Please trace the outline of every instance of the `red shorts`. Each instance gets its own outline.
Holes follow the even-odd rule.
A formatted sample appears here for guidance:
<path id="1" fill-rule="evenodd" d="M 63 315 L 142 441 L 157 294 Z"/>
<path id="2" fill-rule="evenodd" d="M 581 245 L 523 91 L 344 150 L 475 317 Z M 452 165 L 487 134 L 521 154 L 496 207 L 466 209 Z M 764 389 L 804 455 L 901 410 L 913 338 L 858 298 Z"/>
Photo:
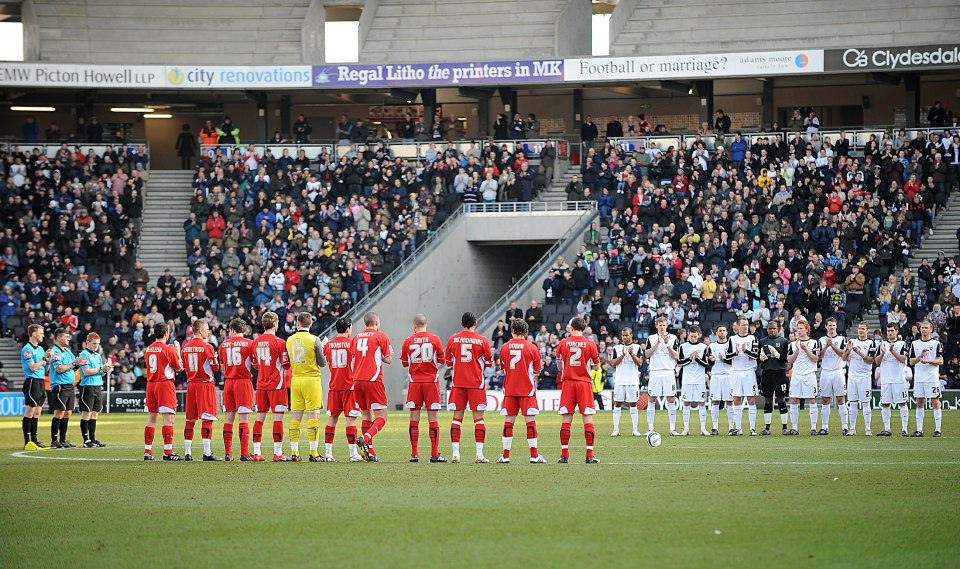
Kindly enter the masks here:
<path id="1" fill-rule="evenodd" d="M 174 383 L 169 381 L 160 381 L 156 382 L 148 382 L 146 393 L 146 411 L 149 413 L 155 413 L 172 414 L 176 412 L 177 406 L 176 391 Z"/>
<path id="2" fill-rule="evenodd" d="M 225 381 L 223 393 L 223 404 L 226 412 L 231 412 L 248 413 L 253 412 L 254 406 L 254 394 L 251 380 L 243 379 L 238 380 L 229 380 Z"/>
<path id="3" fill-rule="evenodd" d="M 201 382 L 188 382 L 186 397 L 186 406 L 185 415 L 188 420 L 195 420 L 199 419 L 208 420 L 217 420 L 217 407 L 216 388 L 213 383 Z"/>
<path id="4" fill-rule="evenodd" d="M 453 387 L 448 402 L 448 410 L 466 410 L 468 405 L 470 410 L 475 411 L 487 411 L 485 390 L 481 388 L 473 389 Z"/>
<path id="5" fill-rule="evenodd" d="M 366 381 L 354 383 L 354 396 L 357 404 L 361 410 L 374 410 L 387 409 L 387 400 L 383 383 L 378 381 L 374 382 Z"/>
<path id="6" fill-rule="evenodd" d="M 579 407 L 580 415 L 591 415 L 595 413 L 595 402 L 593 394 L 592 386 L 590 382 L 568 380 L 563 382 L 561 390 L 559 414 L 573 414 L 576 407 Z"/>
<path id="7" fill-rule="evenodd" d="M 435 382 L 410 382 L 408 387 L 405 408 L 413 410 L 424 408 L 428 410 L 440 410 L 441 408 L 439 388 Z"/>
<path id="8" fill-rule="evenodd" d="M 356 403 L 354 391 L 336 391 L 332 390 L 328 392 L 327 409 L 327 415 L 334 418 L 338 417 L 342 414 L 348 417 L 360 417 L 361 415 L 358 404 Z"/>
<path id="9" fill-rule="evenodd" d="M 504 416 L 531 416 L 539 414 L 539 410 L 538 401 L 536 396 L 504 396 L 500 414 Z"/>
<path id="10" fill-rule="evenodd" d="M 256 390 L 257 413 L 265 413 L 269 411 L 275 413 L 285 413 L 288 409 L 288 395 L 286 389 L 274 390 Z"/>

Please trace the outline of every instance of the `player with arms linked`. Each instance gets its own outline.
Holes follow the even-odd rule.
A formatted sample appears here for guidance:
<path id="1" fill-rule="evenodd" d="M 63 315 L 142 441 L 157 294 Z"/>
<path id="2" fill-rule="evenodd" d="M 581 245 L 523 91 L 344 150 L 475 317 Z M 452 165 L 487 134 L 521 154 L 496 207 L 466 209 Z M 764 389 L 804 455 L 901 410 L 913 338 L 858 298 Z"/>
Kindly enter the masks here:
<path id="1" fill-rule="evenodd" d="M 233 424 L 239 414 L 240 461 L 253 461 L 252 456 L 249 451 L 250 432 L 249 427 L 249 414 L 253 411 L 254 405 L 253 378 L 252 373 L 254 354 L 253 341 L 243 336 L 247 329 L 247 323 L 236 317 L 229 324 L 230 337 L 220 343 L 219 352 L 224 378 L 223 405 L 226 412 L 223 434 L 225 453 L 224 460 L 231 461 L 233 450 Z"/>
<path id="2" fill-rule="evenodd" d="M 158 415 L 163 415 L 161 432 L 163 443 L 163 461 L 181 461 L 182 457 L 173 452 L 174 423 L 177 404 L 175 385 L 175 373 L 184 369 L 180 357 L 180 348 L 179 341 L 169 345 L 170 333 L 167 324 L 156 324 L 153 329 L 155 341 L 145 350 L 147 389 L 145 406 L 148 416 L 144 434 L 144 460 L 150 461 L 154 460 L 152 449 Z"/>
<path id="3" fill-rule="evenodd" d="M 493 365 L 491 348 L 489 340 L 476 332 L 477 316 L 471 312 L 467 312 L 462 315 L 461 322 L 463 330 L 451 336 L 447 343 L 445 359 L 452 368 L 452 387 L 447 409 L 455 412 L 451 423 L 452 463 L 460 463 L 460 446 L 461 426 L 467 405 L 471 409 L 475 427 L 476 463 L 490 463 L 483 453 L 486 432 L 484 418 L 486 407 L 486 396 L 483 373 L 484 369 Z"/>
<path id="4" fill-rule="evenodd" d="M 272 412 L 273 418 L 274 462 L 290 462 L 289 458 L 284 455 L 282 450 L 283 438 L 283 416 L 288 408 L 287 390 L 289 386 L 286 372 L 290 367 L 285 341 L 276 336 L 280 320 L 276 313 L 268 311 L 260 318 L 264 332 L 254 340 L 254 346 L 258 376 L 256 394 L 257 414 L 253 432 L 253 461 L 258 462 L 266 461 L 261 453 L 263 425 L 268 411 Z"/>
<path id="5" fill-rule="evenodd" d="M 355 402 L 353 373 L 354 361 L 351 336 L 352 324 L 350 318 L 339 318 L 335 324 L 337 335 L 324 345 L 324 355 L 329 365 L 331 374 L 328 393 L 327 408 L 328 421 L 325 430 L 325 462 L 336 462 L 333 453 L 335 434 L 339 416 L 343 414 L 346 419 L 346 436 L 349 448 L 350 462 L 366 462 L 365 458 L 360 455 L 357 449 L 358 434 L 356 424 L 357 418 L 361 416 L 359 405 Z"/>
<path id="6" fill-rule="evenodd" d="M 524 416 L 531 463 L 542 464 L 548 461 L 538 453 L 538 436 L 536 420 L 539 410 L 536 392 L 537 376 L 543 368 L 540 352 L 536 345 L 527 340 L 529 330 L 526 322 L 521 319 L 514 319 L 510 326 L 512 338 L 501 347 L 499 355 L 500 364 L 504 370 L 504 398 L 501 413 L 505 418 L 502 435 L 503 445 L 503 452 L 496 463 L 509 463 L 512 444 L 514 423 L 518 414 Z"/>
<path id="7" fill-rule="evenodd" d="M 388 417 L 387 401 L 383 379 L 383 365 L 393 363 L 393 350 L 387 335 L 380 331 L 380 319 L 378 314 L 369 311 L 364 317 L 365 330 L 355 336 L 352 343 L 354 382 L 354 393 L 362 415 L 362 435 L 357 441 L 360 451 L 369 462 L 379 462 L 373 446 L 373 439 L 384 427 Z"/>
<path id="8" fill-rule="evenodd" d="M 569 443 L 574 410 L 579 409 L 583 421 L 587 464 L 600 464 L 600 459 L 594 455 L 595 431 L 593 417 L 595 410 L 590 371 L 599 368 L 599 356 L 596 344 L 591 340 L 585 337 L 586 323 L 583 318 L 575 317 L 569 323 L 570 335 L 559 342 L 556 349 L 557 358 L 560 369 L 561 390 L 559 414 L 563 417 L 560 432 L 561 454 L 558 463 L 569 463 Z"/>
<path id="9" fill-rule="evenodd" d="M 427 331 L 427 317 L 418 313 L 413 320 L 414 333 L 403 342 L 400 354 L 401 365 L 408 370 L 409 380 L 405 407 L 410 410 L 410 422 L 408 430 L 411 447 L 411 455 L 410 462 L 419 462 L 418 439 L 421 408 L 427 408 L 431 448 L 430 463 L 443 463 L 448 461 L 439 452 L 439 430 L 438 413 L 441 408 L 439 386 L 439 366 L 444 365 L 444 351 L 440 337 Z"/>
<path id="10" fill-rule="evenodd" d="M 212 453 L 211 444 L 213 421 L 217 419 L 217 403 L 214 371 L 221 369 L 215 348 L 207 342 L 211 333 L 209 325 L 206 321 L 197 319 L 193 324 L 193 337 L 183 345 L 181 356 L 187 370 L 186 419 L 184 431 L 185 461 L 192 461 L 192 445 L 196 420 L 201 420 L 201 434 L 204 461 L 220 461 L 219 457 Z"/>

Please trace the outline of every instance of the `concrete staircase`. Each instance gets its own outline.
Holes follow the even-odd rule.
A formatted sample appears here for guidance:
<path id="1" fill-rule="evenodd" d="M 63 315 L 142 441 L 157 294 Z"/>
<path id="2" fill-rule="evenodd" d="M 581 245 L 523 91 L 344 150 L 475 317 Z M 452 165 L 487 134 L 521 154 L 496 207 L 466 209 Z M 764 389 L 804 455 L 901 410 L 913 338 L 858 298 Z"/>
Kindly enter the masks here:
<path id="1" fill-rule="evenodd" d="M 958 256 L 956 231 L 960 223 L 960 192 L 954 192 L 948 203 L 948 209 L 939 213 L 936 219 L 936 226 L 932 235 L 928 234 L 924 237 L 920 248 L 913 250 L 909 263 L 912 275 L 916 276 L 922 260 L 926 257 L 931 263 L 937 258 L 938 250 L 944 250 L 948 258 Z M 871 308 L 871 312 L 865 314 L 864 319 L 869 325 L 871 331 L 880 327 L 878 310 Z"/>
<path id="2" fill-rule="evenodd" d="M 569 183 L 573 175 L 579 175 L 579 165 L 574 164 L 569 166 L 567 170 L 549 188 L 545 188 L 537 197 L 537 201 L 546 202 L 563 202 L 567 201 L 567 197 L 565 189 L 567 184 Z"/>
<path id="3" fill-rule="evenodd" d="M 23 382 L 23 374 L 21 370 L 20 359 L 20 351 L 22 347 L 17 341 L 12 338 L 2 338 L 0 341 L 0 361 L 3 365 L 3 371 L 4 375 L 11 385 L 11 390 L 19 390 Z M 19 335 L 21 330 L 15 329 L 14 332 Z"/>
<path id="4" fill-rule="evenodd" d="M 152 170 L 145 194 L 144 219 L 139 252 L 139 258 L 149 274 L 151 286 L 163 273 L 165 268 L 170 268 L 176 278 L 187 274 L 185 245 L 182 225 L 189 215 L 192 192 L 192 172 L 177 170 Z"/>

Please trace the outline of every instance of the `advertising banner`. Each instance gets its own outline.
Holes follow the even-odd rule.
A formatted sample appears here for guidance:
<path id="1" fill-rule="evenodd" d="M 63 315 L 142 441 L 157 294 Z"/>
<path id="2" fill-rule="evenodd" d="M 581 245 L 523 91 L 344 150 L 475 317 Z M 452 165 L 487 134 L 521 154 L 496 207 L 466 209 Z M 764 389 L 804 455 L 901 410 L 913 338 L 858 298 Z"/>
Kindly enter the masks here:
<path id="1" fill-rule="evenodd" d="M 43 87 L 126 88 L 161 88 L 165 86 L 163 66 L 127 65 L 36 64 L 28 63 L 10 63 L 0 62 L 0 85 Z"/>
<path id="2" fill-rule="evenodd" d="M 110 393 L 110 406 L 109 408 L 111 413 L 140 413 L 145 412 L 146 391 L 115 392 Z M 185 403 L 186 391 L 177 391 L 177 411 L 181 412 L 185 410 Z"/>
<path id="3" fill-rule="evenodd" d="M 563 60 L 515 60 L 509 61 L 445 63 L 400 64 L 367 64 L 313 65 L 313 86 L 322 88 L 391 87 L 455 86 L 478 85 L 510 85 L 528 83 L 555 83 L 564 81 Z"/>
<path id="4" fill-rule="evenodd" d="M 25 401 L 23 393 L 7 392 L 4 393 L 0 393 L 0 416 L 6 417 L 15 416 L 23 416 L 25 409 Z"/>
<path id="5" fill-rule="evenodd" d="M 564 60 L 564 78 L 567 82 L 678 79 L 706 79 L 722 77 L 763 76 L 822 73 L 824 69 L 823 50 L 809 50 L 758 52 L 622 57 L 607 57 L 568 59 Z"/>
<path id="6" fill-rule="evenodd" d="M 828 72 L 847 71 L 892 71 L 908 69 L 922 69 L 955 68 L 960 67 L 960 44 L 937 45 L 885 48 L 866 48 L 832 49 L 826 50 L 824 58 L 824 70 Z"/>
<path id="7" fill-rule="evenodd" d="M 260 88 L 274 89 L 307 88 L 312 86 L 311 75 L 311 67 L 307 65 L 279 66 L 166 66 L 164 75 L 166 86 L 170 88 L 195 89 L 237 89 Z"/>

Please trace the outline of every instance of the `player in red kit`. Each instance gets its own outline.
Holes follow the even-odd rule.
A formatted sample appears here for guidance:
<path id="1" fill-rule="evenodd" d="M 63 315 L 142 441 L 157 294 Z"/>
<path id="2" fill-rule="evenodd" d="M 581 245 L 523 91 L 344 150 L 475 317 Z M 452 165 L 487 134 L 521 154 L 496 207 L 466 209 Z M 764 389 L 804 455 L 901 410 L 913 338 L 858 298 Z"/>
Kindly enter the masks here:
<path id="1" fill-rule="evenodd" d="M 486 397 L 483 374 L 484 368 L 493 366 L 493 362 L 489 340 L 476 332 L 477 318 L 475 314 L 468 312 L 463 314 L 461 322 L 463 330 L 450 337 L 447 343 L 445 360 L 452 369 L 452 380 L 453 384 L 447 409 L 454 411 L 451 427 L 452 453 L 451 462 L 460 463 L 460 455 L 459 451 L 462 419 L 468 404 L 472 411 L 475 428 L 476 454 L 476 463 L 490 463 L 483 455 L 483 446 L 485 439 L 485 425 L 483 416 L 486 409 Z"/>
<path id="2" fill-rule="evenodd" d="M 253 432 L 253 461 L 264 461 L 261 451 L 263 424 L 269 410 L 273 416 L 274 462 L 286 462 L 291 460 L 282 453 L 283 433 L 283 415 L 288 408 L 287 391 L 290 376 L 288 372 L 290 366 L 285 341 L 276 336 L 279 323 L 279 316 L 271 311 L 263 314 L 261 321 L 264 332 L 254 340 L 255 358 L 258 372 L 256 396 L 257 414 Z"/>
<path id="3" fill-rule="evenodd" d="M 435 334 L 427 332 L 427 317 L 418 313 L 413 320 L 414 333 L 403 342 L 400 354 L 401 365 L 408 370 L 409 381 L 405 406 L 410 412 L 409 434 L 411 445 L 411 462 L 419 462 L 418 442 L 421 408 L 427 408 L 431 448 L 430 463 L 444 463 L 448 460 L 439 454 L 439 430 L 438 413 L 441 408 L 439 386 L 439 367 L 444 365 L 444 354 L 441 339 Z"/>
<path id="4" fill-rule="evenodd" d="M 220 461 L 219 457 L 212 454 L 211 440 L 213 421 L 217 419 L 217 402 L 214 372 L 220 369 L 216 351 L 207 341 L 211 333 L 208 322 L 198 319 L 193 324 L 193 337 L 182 346 L 181 358 L 187 370 L 186 420 L 184 432 L 185 455 L 184 460 L 193 461 L 191 452 L 195 423 L 200 418 L 204 461 Z"/>
<path id="5" fill-rule="evenodd" d="M 383 380 L 383 365 L 393 363 L 393 352 L 389 339 L 380 329 L 380 318 L 375 312 L 369 312 L 364 317 L 365 330 L 356 335 L 352 342 L 354 361 L 354 395 L 361 411 L 363 434 L 357 441 L 360 450 L 369 462 L 379 462 L 373 446 L 373 439 L 385 425 L 387 417 L 387 400 Z"/>
<path id="6" fill-rule="evenodd" d="M 583 419 L 586 445 L 586 464 L 597 464 L 601 461 L 594 454 L 595 433 L 593 419 L 595 408 L 590 371 L 599 367 L 599 356 L 596 344 L 584 336 L 586 324 L 583 318 L 575 317 L 569 322 L 570 336 L 560 341 L 556 348 L 557 360 L 560 367 L 561 388 L 560 407 L 559 413 L 562 417 L 562 424 L 560 433 L 561 451 L 560 463 L 568 463 L 570 431 L 574 411 L 578 407 Z"/>
<path id="7" fill-rule="evenodd" d="M 253 461 L 249 450 L 250 433 L 249 428 L 249 414 L 254 410 L 254 393 L 252 383 L 252 369 L 255 356 L 253 340 L 244 337 L 248 325 L 243 320 L 236 318 L 229 323 L 230 337 L 220 343 L 219 351 L 224 379 L 223 403 L 226 413 L 223 434 L 226 461 L 232 461 L 233 429 L 234 420 L 239 416 L 240 461 Z"/>
<path id="8" fill-rule="evenodd" d="M 505 418 L 502 435 L 503 441 L 503 453 L 496 463 L 509 463 L 513 436 L 514 423 L 518 415 L 524 415 L 531 463 L 539 464 L 546 463 L 546 459 L 539 455 L 536 417 L 540 411 L 536 394 L 537 376 L 542 369 L 542 362 L 540 352 L 536 345 L 527 340 L 529 330 L 526 322 L 521 319 L 514 319 L 510 326 L 512 338 L 501 347 L 499 354 L 500 365 L 504 370 L 504 398 L 501 413 Z"/>
<path id="9" fill-rule="evenodd" d="M 336 462 L 332 452 L 338 419 L 341 414 L 346 417 L 346 434 L 351 462 L 366 462 L 357 449 L 358 433 L 356 423 L 357 418 L 362 415 L 355 399 L 353 373 L 353 357 L 351 336 L 352 324 L 350 318 L 339 318 L 335 324 L 337 335 L 325 344 L 323 350 L 330 369 L 330 380 L 328 392 L 327 409 L 328 421 L 325 431 L 325 462 Z"/>
<path id="10" fill-rule="evenodd" d="M 156 324 L 153 329 L 155 340 L 145 351 L 147 387 L 146 398 L 147 423 L 144 432 L 145 445 L 144 460 L 153 461 L 152 445 L 155 434 L 155 427 L 158 414 L 163 415 L 162 426 L 162 437 L 164 445 L 163 460 L 174 461 L 183 459 L 173 451 L 174 422 L 177 403 L 174 380 L 176 371 L 184 371 L 180 356 L 180 343 L 168 344 L 170 332 L 166 324 Z"/>

